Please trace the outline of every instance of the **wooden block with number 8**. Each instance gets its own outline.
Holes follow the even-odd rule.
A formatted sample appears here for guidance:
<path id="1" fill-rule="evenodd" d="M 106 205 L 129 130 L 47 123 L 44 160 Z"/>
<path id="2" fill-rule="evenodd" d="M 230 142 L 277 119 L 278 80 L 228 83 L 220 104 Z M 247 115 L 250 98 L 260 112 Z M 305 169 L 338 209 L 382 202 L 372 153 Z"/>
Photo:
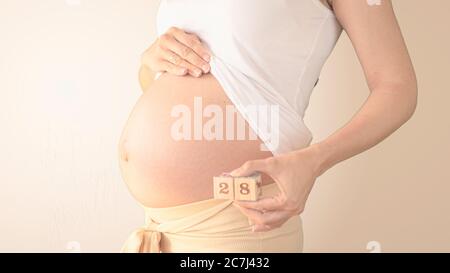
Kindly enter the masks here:
<path id="1" fill-rule="evenodd" d="M 260 173 L 255 175 L 246 177 L 234 177 L 234 186 L 235 194 L 234 196 L 235 200 L 250 201 L 257 201 L 259 197 L 260 197 L 262 193 L 261 186 L 262 182 Z"/>
<path id="2" fill-rule="evenodd" d="M 214 198 L 217 199 L 234 199 L 234 178 L 231 176 L 219 176 L 213 178 L 214 190 Z"/>

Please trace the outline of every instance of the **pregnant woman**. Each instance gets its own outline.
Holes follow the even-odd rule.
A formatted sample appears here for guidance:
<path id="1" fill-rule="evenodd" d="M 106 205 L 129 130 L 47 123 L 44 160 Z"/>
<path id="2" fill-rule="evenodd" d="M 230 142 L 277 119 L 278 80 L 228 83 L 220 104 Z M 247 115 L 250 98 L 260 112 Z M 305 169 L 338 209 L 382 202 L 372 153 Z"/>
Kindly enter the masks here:
<path id="1" fill-rule="evenodd" d="M 414 70 L 390 1 L 344 0 L 162 0 L 157 15 L 158 39 L 143 55 L 140 77 L 144 92 L 135 106 L 122 133 L 119 148 L 122 175 L 130 191 L 146 211 L 146 225 L 132 233 L 122 248 L 122 252 L 301 252 L 303 241 L 301 217 L 309 194 L 317 178 L 333 166 L 374 146 L 395 131 L 413 115 L 417 100 L 417 87 Z M 371 92 L 363 106 L 346 125 L 322 141 L 311 145 L 312 137 L 303 120 L 312 90 L 317 82 L 322 68 L 343 30 L 348 34 L 362 65 Z M 247 176 L 259 171 L 263 175 L 262 196 L 256 201 L 237 201 L 213 198 L 213 177 L 229 171 L 232 177 Z M 252 105 L 256 109 L 273 109 L 269 119 L 259 113 L 251 114 Z M 245 137 L 235 136 L 241 128 Z"/>

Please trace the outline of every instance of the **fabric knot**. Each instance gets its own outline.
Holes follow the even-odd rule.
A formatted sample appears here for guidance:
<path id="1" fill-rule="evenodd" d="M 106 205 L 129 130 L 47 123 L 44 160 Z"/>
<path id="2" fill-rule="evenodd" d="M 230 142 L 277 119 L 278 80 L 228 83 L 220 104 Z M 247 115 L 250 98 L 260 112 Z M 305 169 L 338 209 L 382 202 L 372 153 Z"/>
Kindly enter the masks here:
<path id="1" fill-rule="evenodd" d="M 122 248 L 120 252 L 123 253 L 160 253 L 161 249 L 160 247 L 161 237 L 161 232 L 157 231 L 157 224 L 151 220 L 148 220 L 145 228 L 140 228 L 134 231 L 129 237 L 126 241 Z"/>

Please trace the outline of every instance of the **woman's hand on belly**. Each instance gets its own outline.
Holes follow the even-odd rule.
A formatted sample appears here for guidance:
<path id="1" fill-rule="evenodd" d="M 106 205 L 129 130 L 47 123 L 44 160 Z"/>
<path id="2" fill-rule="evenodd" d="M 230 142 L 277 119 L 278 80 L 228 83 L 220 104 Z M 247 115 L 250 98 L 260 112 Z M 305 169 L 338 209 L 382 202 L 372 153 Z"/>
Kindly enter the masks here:
<path id="1" fill-rule="evenodd" d="M 197 36 L 191 33 L 187 33 L 180 29 L 172 26 L 166 33 L 162 35 L 143 53 L 141 61 L 142 66 L 145 67 L 154 72 L 167 72 L 174 75 L 181 76 L 189 74 L 195 77 L 199 77 L 203 74 L 209 73 L 210 69 L 209 61 L 211 57 L 210 53 Z"/>
<path id="2" fill-rule="evenodd" d="M 261 160 L 255 160 L 246 162 L 239 168 L 231 172 L 231 176 L 246 176 L 258 171 L 262 172 L 270 176 L 277 184 L 280 189 L 280 193 L 276 196 L 263 198 L 257 201 L 234 201 L 234 203 L 249 219 L 254 224 L 253 230 L 258 232 L 263 231 L 267 231 L 281 226 L 293 216 L 300 214 L 303 212 L 308 197 L 319 174 L 319 154 L 317 150 L 313 145 L 302 150 L 289 153 L 282 155 Z"/>

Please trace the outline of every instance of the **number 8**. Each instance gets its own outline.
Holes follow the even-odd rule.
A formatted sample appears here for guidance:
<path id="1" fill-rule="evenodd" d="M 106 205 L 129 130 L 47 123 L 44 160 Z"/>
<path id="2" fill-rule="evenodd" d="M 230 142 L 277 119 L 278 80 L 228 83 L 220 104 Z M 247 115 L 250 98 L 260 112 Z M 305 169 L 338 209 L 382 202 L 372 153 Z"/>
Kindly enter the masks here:
<path id="1" fill-rule="evenodd" d="M 250 192 L 249 185 L 247 183 L 244 183 L 240 184 L 240 193 L 243 195 L 248 195 Z"/>

